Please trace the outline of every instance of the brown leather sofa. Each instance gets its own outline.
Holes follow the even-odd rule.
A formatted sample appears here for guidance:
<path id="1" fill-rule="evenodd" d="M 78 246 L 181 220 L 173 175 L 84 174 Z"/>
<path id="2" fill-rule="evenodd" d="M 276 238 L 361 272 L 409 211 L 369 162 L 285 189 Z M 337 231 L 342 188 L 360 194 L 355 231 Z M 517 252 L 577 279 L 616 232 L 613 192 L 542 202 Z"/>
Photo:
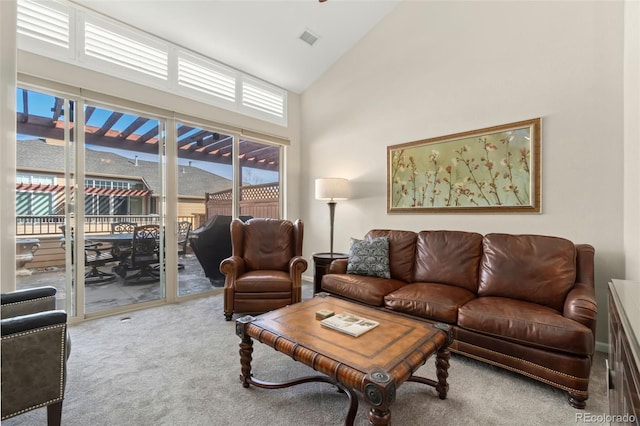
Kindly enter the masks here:
<path id="1" fill-rule="evenodd" d="M 540 235 L 482 234 L 459 231 L 427 231 L 371 230 L 364 240 L 388 236 L 391 279 L 346 273 L 348 259 L 334 260 L 322 281 L 322 290 L 335 295 L 404 314 L 453 325 L 455 339 L 450 349 L 454 352 L 510 370 L 567 391 L 570 404 L 576 408 L 584 408 L 588 395 L 589 376 L 595 347 L 595 334 L 597 307 L 594 285 L 594 248 L 586 244 L 574 244 L 567 239 Z"/>

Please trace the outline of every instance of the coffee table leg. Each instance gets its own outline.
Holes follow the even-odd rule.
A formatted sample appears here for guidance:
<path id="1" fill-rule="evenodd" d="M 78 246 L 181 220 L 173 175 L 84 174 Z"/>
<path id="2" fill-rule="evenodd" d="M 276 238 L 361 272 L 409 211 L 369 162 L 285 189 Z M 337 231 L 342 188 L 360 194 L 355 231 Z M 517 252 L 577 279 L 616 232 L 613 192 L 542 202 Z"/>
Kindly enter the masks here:
<path id="1" fill-rule="evenodd" d="M 447 346 L 439 350 L 436 355 L 436 367 L 438 382 L 435 387 L 440 399 L 446 399 L 447 394 L 449 387 L 447 380 L 448 376 L 449 362 L 451 354 Z"/>
<path id="2" fill-rule="evenodd" d="M 236 320 L 236 333 L 241 339 L 239 353 L 240 353 L 241 373 L 240 380 L 244 388 L 249 388 L 251 381 L 251 366 L 253 347 L 253 342 L 250 336 L 247 334 L 245 329 L 247 324 L 251 323 L 255 318 L 249 316 L 245 316 Z"/>
<path id="3" fill-rule="evenodd" d="M 241 340 L 239 354 L 240 352 L 241 374 L 240 379 L 244 388 L 249 388 L 250 384 L 251 376 L 251 366 L 253 347 L 253 342 L 251 338 L 245 335 Z"/>
<path id="4" fill-rule="evenodd" d="M 389 409 L 384 410 L 380 410 L 372 407 L 369 413 L 369 421 L 371 425 L 376 426 L 386 426 L 390 424 L 391 413 Z"/>
<path id="5" fill-rule="evenodd" d="M 371 425 L 378 426 L 385 426 L 389 424 L 391 418 L 390 405 L 395 401 L 396 389 L 395 384 L 388 373 L 381 371 L 376 371 L 369 374 L 365 380 L 367 382 L 364 388 L 364 396 L 371 407 L 369 414 L 369 421 Z"/>

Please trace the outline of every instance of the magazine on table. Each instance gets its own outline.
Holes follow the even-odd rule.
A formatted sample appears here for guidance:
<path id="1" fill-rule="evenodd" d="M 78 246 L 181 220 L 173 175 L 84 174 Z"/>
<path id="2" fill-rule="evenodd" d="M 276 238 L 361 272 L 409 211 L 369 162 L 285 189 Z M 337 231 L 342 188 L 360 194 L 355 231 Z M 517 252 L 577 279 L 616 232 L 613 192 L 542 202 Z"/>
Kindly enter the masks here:
<path id="1" fill-rule="evenodd" d="M 341 332 L 352 336 L 357 337 L 379 325 L 378 322 L 364 318 L 346 312 L 344 313 L 334 315 L 321 321 L 321 325 Z"/>

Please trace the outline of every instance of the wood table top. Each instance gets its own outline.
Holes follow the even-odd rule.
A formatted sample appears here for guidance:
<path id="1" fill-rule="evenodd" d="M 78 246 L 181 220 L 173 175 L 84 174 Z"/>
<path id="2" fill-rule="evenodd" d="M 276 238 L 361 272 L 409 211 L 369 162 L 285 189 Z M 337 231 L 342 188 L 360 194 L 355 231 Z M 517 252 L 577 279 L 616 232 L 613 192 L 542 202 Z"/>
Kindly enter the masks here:
<path id="1" fill-rule="evenodd" d="M 283 352 L 302 353 L 299 347 L 304 347 L 308 354 L 308 362 L 300 360 L 318 371 L 325 370 L 316 358 L 327 358 L 366 374 L 376 371 L 391 373 L 395 379 L 403 381 L 431 355 L 444 345 L 449 338 L 449 327 L 415 319 L 333 297 L 316 296 L 312 299 L 285 307 L 259 316 L 246 325 L 246 330 L 249 335 Z M 346 312 L 378 322 L 378 326 L 357 337 L 353 337 L 335 330 L 324 327 L 315 317 L 316 312 L 322 309 L 329 309 L 337 314 Z M 284 338 L 291 348 L 281 342 L 277 346 L 275 342 Z M 326 375 L 332 372 L 323 371 Z"/>

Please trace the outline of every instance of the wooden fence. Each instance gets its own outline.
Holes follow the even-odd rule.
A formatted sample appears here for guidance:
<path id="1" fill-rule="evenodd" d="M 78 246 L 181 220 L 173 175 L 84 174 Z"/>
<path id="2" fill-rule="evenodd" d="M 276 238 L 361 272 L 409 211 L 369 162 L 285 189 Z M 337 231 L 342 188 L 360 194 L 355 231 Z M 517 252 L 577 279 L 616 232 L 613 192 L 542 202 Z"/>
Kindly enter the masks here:
<path id="1" fill-rule="evenodd" d="M 279 195 L 280 197 L 279 184 L 270 184 L 246 186 L 241 188 L 241 194 L 239 204 L 239 215 L 245 216 L 275 218 L 280 218 L 280 206 Z M 206 214 L 207 219 L 215 215 L 227 215 L 232 216 L 232 190 L 205 194 Z"/>

